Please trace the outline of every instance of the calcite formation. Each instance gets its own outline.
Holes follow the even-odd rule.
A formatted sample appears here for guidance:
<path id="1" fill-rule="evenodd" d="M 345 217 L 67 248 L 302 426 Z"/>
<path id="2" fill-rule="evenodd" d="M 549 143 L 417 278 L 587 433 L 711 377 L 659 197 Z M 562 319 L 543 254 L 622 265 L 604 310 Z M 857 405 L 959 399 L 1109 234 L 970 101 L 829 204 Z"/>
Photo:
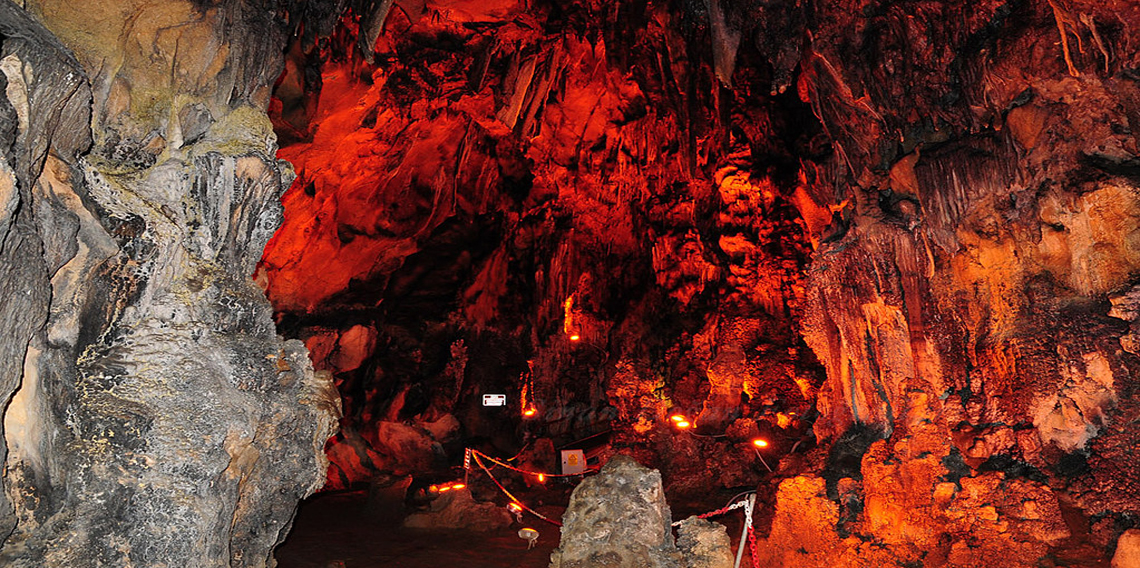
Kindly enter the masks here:
<path id="1" fill-rule="evenodd" d="M 550 568 L 584 568 L 592 566 L 608 566 L 616 568 L 679 568 L 683 559 L 675 544 L 671 530 L 671 514 L 665 499 L 660 473 L 641 466 L 629 456 L 619 455 L 611 459 L 598 475 L 582 482 L 573 492 L 569 506 L 564 516 L 560 546 L 552 555 Z"/>
<path id="2" fill-rule="evenodd" d="M 257 54 L 272 55 L 286 28 L 265 11 L 236 3 L 210 8 L 192 2 L 75 4 L 32 1 L 22 8 L 6 0 L 0 3 L 1 71 L 0 187 L 3 191 L 3 377 L 5 462 L 0 520 L 0 562 L 7 566 L 272 566 L 272 551 L 289 530 L 297 501 L 322 486 L 327 462 L 322 451 L 339 415 L 339 400 L 327 375 L 316 375 L 302 343 L 277 337 L 270 305 L 249 276 L 282 216 L 278 196 L 293 178 L 290 167 L 275 159 L 275 138 L 264 110 L 276 70 Z"/>

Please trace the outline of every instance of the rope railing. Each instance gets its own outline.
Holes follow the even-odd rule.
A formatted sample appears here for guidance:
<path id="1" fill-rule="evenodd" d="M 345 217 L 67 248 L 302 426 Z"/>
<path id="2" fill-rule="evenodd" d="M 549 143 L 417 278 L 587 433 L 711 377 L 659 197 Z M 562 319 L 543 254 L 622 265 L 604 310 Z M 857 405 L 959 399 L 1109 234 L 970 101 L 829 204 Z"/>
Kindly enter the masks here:
<path id="1" fill-rule="evenodd" d="M 548 478 L 573 477 L 580 477 L 584 475 L 583 473 L 565 474 L 557 474 L 529 471 L 512 465 L 474 449 L 468 449 L 471 454 L 479 456 L 496 465 L 526 475 L 534 476 L 542 481 Z"/>
<path id="2" fill-rule="evenodd" d="M 561 522 L 551 519 L 529 507 L 516 497 L 500 483 L 482 461 L 480 456 L 484 455 L 479 452 L 472 450 L 472 454 L 474 461 L 488 476 L 491 480 L 499 489 L 505 495 L 515 504 L 522 509 L 545 521 L 560 527 L 562 526 Z"/>
<path id="3" fill-rule="evenodd" d="M 472 448 L 467 448 L 464 461 L 465 479 L 473 463 L 479 467 L 499 490 L 510 500 L 511 504 L 553 525 L 561 527 L 562 523 L 538 512 L 524 503 L 499 482 L 484 461 L 515 472 L 536 477 L 541 483 L 545 478 L 570 477 L 581 477 L 585 474 L 552 474 L 530 471 L 517 467 Z M 748 544 L 753 568 L 759 568 L 757 546 L 753 525 L 753 509 L 756 497 L 754 492 L 750 491 L 733 498 L 744 497 L 737 501 L 732 502 L 724 507 L 695 516 L 702 519 L 719 516 L 744 507 L 744 526 L 739 547 L 736 556 L 734 568 L 739 568 L 745 545 Z M 682 521 L 672 522 L 673 527 L 679 526 Z"/>

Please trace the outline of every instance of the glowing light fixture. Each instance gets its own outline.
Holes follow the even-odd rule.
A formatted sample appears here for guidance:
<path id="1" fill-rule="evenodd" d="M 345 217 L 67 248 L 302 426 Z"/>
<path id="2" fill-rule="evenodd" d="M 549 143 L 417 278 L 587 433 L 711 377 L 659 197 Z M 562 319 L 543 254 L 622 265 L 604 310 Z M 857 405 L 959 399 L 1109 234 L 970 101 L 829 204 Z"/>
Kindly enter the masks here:
<path id="1" fill-rule="evenodd" d="M 675 414 L 671 416 L 670 415 L 670 420 L 675 423 L 679 422 L 684 421 L 686 420 L 684 416 L 679 414 Z"/>
<path id="2" fill-rule="evenodd" d="M 570 341 L 579 341 L 581 337 L 577 334 L 572 334 L 568 337 Z"/>
<path id="3" fill-rule="evenodd" d="M 451 488 L 456 489 L 462 489 L 466 487 L 467 486 L 463 483 L 456 483 L 451 486 Z"/>
<path id="4" fill-rule="evenodd" d="M 765 448 L 769 446 L 769 442 L 766 440 L 760 438 L 752 439 L 752 444 L 757 448 Z"/>
<path id="5" fill-rule="evenodd" d="M 528 541 L 528 550 L 534 547 L 535 543 L 539 536 L 539 532 L 532 528 L 523 528 L 518 531 L 519 537 Z"/>
<path id="6" fill-rule="evenodd" d="M 522 415 L 525 417 L 534 417 L 537 413 L 537 409 L 532 406 L 528 406 L 523 410 Z"/>
<path id="7" fill-rule="evenodd" d="M 545 481 L 545 476 L 543 473 L 539 473 L 537 476 L 537 478 L 540 483 L 544 483 Z"/>
<path id="8" fill-rule="evenodd" d="M 683 429 L 688 429 L 691 425 L 691 424 L 688 420 L 682 419 L 683 420 L 676 421 L 675 424 L 678 428 Z"/>
<path id="9" fill-rule="evenodd" d="M 515 513 L 519 513 L 523 510 L 522 506 L 516 502 L 512 502 L 508 504 L 508 508 L 511 512 Z"/>

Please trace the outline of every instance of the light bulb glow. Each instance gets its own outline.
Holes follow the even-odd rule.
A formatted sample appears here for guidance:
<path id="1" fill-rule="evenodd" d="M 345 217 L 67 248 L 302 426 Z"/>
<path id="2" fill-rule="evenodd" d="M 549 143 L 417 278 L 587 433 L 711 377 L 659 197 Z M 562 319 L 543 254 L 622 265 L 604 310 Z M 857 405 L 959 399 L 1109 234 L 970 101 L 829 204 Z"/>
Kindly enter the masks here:
<path id="1" fill-rule="evenodd" d="M 545 482 L 545 475 L 541 473 L 540 472 L 537 476 L 538 481 L 541 483 Z"/>
<path id="2" fill-rule="evenodd" d="M 758 448 L 765 448 L 769 446 L 769 442 L 761 438 L 757 438 L 751 441 L 753 445 Z"/>
<path id="3" fill-rule="evenodd" d="M 687 420 L 681 419 L 683 420 L 678 421 L 675 423 L 678 428 L 682 429 L 686 429 L 690 427 L 691 423 Z"/>
<path id="4" fill-rule="evenodd" d="M 684 421 L 686 420 L 684 416 L 679 414 L 675 414 L 671 416 L 670 415 L 670 420 L 674 422 L 675 423 L 679 422 Z"/>
<path id="5" fill-rule="evenodd" d="M 578 341 L 580 340 L 580 336 L 577 334 L 573 334 L 569 336 L 569 340 L 572 341 Z"/>

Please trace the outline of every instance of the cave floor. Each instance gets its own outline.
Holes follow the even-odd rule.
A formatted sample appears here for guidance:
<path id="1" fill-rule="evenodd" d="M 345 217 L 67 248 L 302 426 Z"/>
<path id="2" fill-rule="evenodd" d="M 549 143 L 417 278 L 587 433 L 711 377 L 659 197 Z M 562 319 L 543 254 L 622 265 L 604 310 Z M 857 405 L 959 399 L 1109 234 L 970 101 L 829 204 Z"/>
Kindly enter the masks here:
<path id="1" fill-rule="evenodd" d="M 377 520 L 365 512 L 366 491 L 317 495 L 302 503 L 290 535 L 276 551 L 279 568 L 423 568 L 444 566 L 470 568 L 547 568 L 551 553 L 558 545 L 559 528 L 537 521 L 530 525 L 539 530 L 541 535 L 533 549 L 527 550 L 527 543 L 517 536 L 518 526 L 490 533 L 404 529 L 397 523 Z"/>

